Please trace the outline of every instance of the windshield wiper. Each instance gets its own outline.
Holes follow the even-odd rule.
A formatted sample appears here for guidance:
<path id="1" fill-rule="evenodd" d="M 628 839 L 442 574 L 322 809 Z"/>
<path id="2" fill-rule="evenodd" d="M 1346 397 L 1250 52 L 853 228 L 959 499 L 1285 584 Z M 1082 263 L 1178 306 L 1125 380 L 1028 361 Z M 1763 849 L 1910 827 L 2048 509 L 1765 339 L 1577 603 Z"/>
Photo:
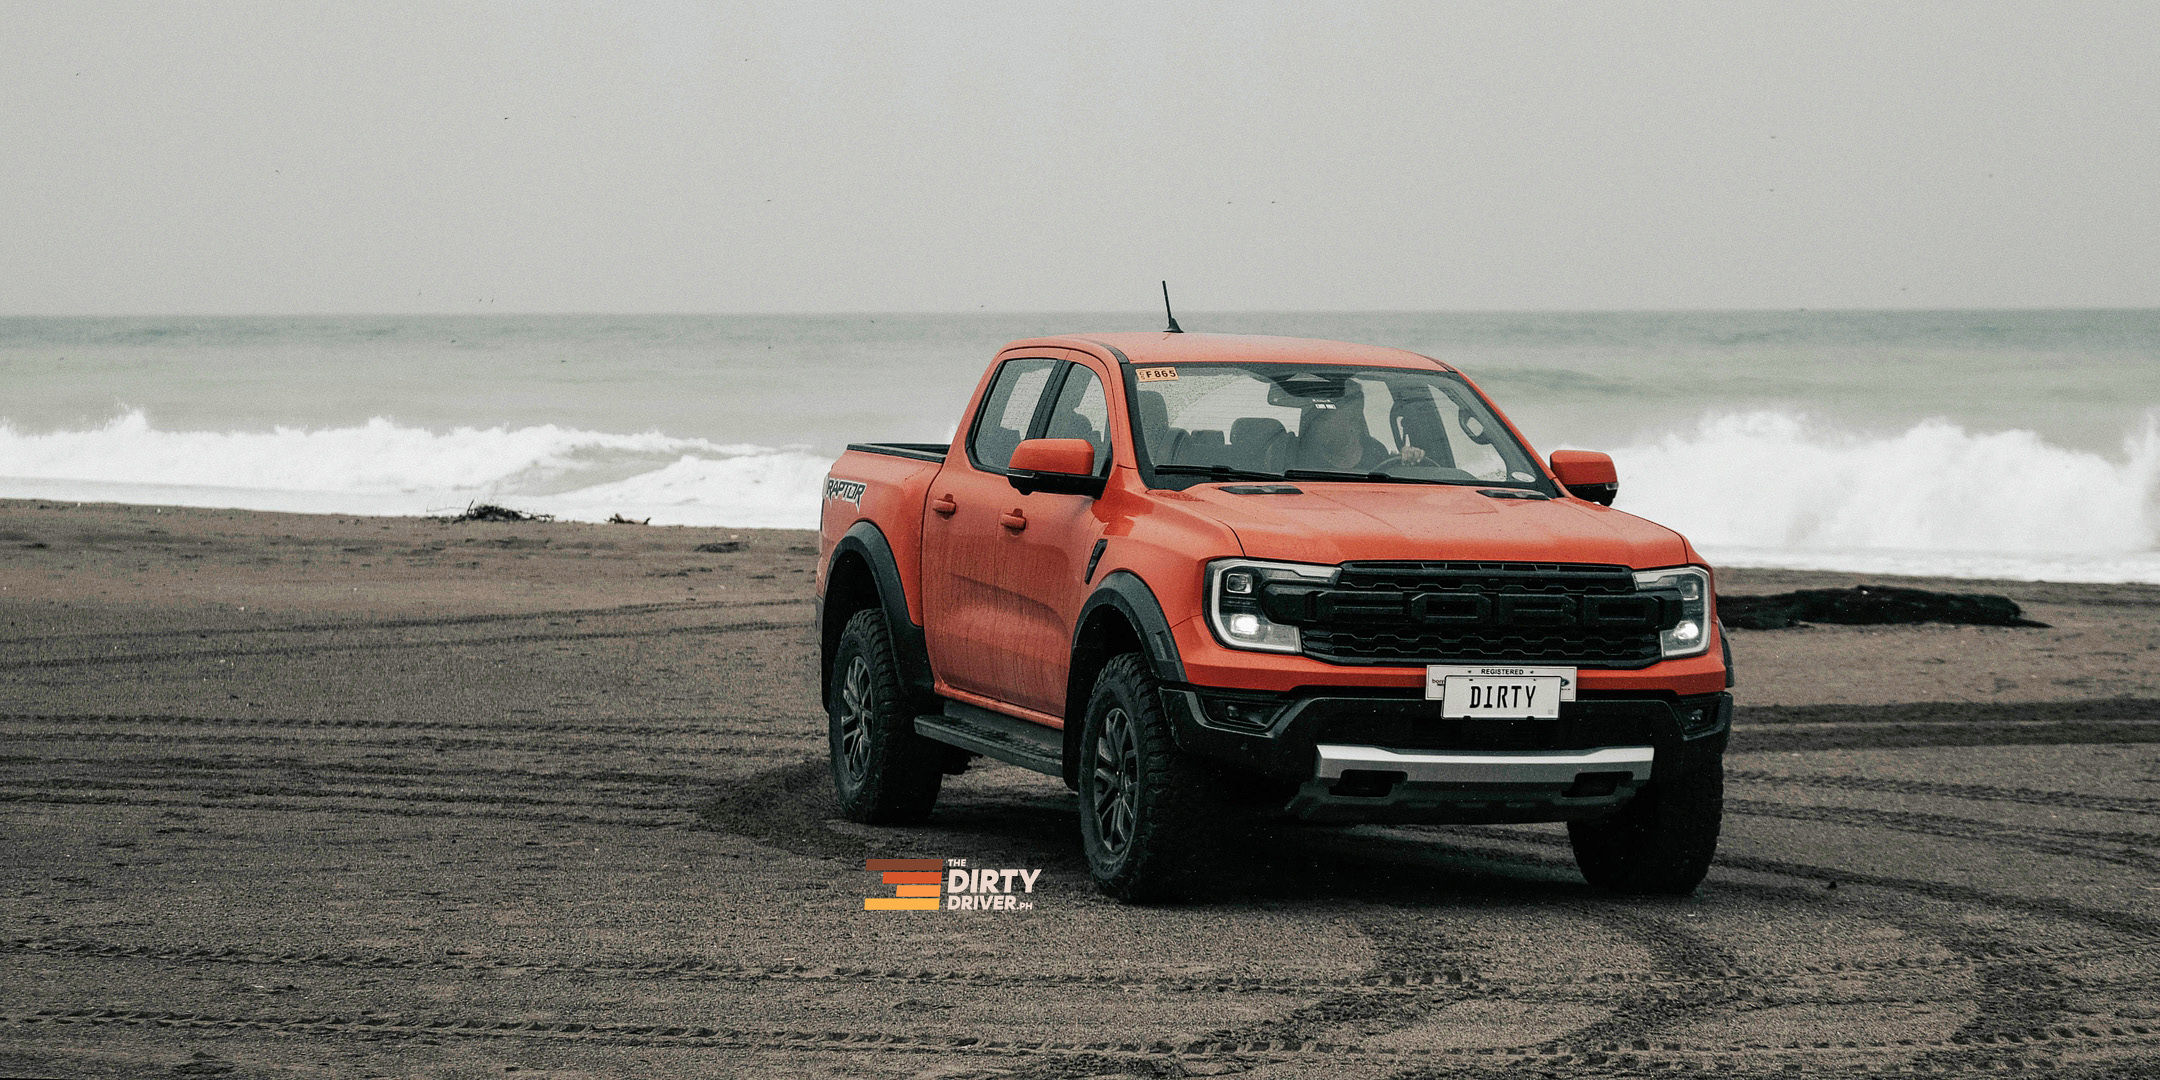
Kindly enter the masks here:
<path id="1" fill-rule="evenodd" d="M 1441 479 L 1406 476 L 1377 471 L 1364 472 L 1297 468 L 1284 470 L 1283 479 L 1331 480 L 1433 484 L 1445 484 L 1451 482 Z"/>
<path id="2" fill-rule="evenodd" d="M 1155 464 L 1153 468 L 1156 474 L 1205 476 L 1218 479 L 1277 481 L 1286 478 L 1283 474 L 1218 465 L 1202 465 L 1182 463 Z"/>

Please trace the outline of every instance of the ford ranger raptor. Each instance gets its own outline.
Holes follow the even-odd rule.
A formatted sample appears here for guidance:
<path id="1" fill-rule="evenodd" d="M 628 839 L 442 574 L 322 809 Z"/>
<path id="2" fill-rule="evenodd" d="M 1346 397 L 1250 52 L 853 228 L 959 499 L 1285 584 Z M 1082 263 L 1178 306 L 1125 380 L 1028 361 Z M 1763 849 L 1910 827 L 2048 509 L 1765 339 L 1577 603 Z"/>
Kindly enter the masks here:
<path id="1" fill-rule="evenodd" d="M 1608 455 L 1562 450 L 1541 461 L 1502 412 L 1456 367 L 1403 350 L 1313 340 L 1179 333 L 1047 337 L 1008 344 L 987 368 L 950 444 L 855 444 L 837 460 L 824 484 L 816 600 L 833 781 L 843 813 L 860 823 L 914 823 L 930 814 L 944 778 L 985 756 L 1058 777 L 1076 793 L 1082 846 L 1095 883 L 1110 896 L 1136 901 L 1176 894 L 1235 802 L 1314 822 L 1566 823 L 1578 867 L 1589 882 L 1627 893 L 1689 893 L 1705 875 L 1717 843 L 1731 699 L 1730 652 L 1716 618 L 1713 572 L 1679 533 L 1611 508 L 1618 482 Z"/>

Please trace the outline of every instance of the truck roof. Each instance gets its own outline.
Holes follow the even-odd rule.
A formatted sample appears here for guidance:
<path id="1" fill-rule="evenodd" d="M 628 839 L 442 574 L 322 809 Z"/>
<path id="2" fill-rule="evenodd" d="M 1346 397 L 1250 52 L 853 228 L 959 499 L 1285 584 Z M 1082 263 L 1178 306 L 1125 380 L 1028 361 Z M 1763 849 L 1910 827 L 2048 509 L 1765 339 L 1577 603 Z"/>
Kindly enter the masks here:
<path id="1" fill-rule="evenodd" d="M 1454 370 L 1450 366 L 1419 354 L 1396 348 L 1317 339 L 1268 336 L 1197 333 L 1129 332 L 1121 333 L 1060 335 L 1012 342 L 1003 351 L 1029 347 L 1108 348 L 1118 360 L 1141 366 L 1233 360 L 1325 365 L 1351 365 Z"/>

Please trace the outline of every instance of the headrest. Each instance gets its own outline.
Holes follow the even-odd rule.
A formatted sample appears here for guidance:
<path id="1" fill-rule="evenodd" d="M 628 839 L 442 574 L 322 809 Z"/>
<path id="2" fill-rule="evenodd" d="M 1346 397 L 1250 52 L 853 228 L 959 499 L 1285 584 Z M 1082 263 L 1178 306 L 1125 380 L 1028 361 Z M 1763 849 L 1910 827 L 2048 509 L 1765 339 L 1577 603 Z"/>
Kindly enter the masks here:
<path id="1" fill-rule="evenodd" d="M 1362 430 L 1366 428 L 1366 419 L 1362 407 L 1346 403 L 1339 405 L 1327 402 L 1327 407 L 1317 407 L 1302 409 L 1299 415 L 1299 431 L 1301 435 L 1313 431 L 1320 425 L 1340 419 Z"/>
<path id="2" fill-rule="evenodd" d="M 1262 417 L 1243 417 L 1234 421 L 1230 429 L 1230 439 L 1233 444 L 1242 445 L 1265 441 L 1283 434 L 1286 430 L 1284 424 L 1277 419 Z"/>

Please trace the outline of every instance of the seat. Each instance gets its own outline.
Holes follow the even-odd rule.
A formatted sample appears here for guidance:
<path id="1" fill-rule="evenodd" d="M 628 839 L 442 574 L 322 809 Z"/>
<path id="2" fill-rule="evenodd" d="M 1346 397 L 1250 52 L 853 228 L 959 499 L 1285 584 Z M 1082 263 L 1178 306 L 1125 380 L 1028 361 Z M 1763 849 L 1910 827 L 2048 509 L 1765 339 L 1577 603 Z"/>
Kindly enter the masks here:
<path id="1" fill-rule="evenodd" d="M 1139 390 L 1135 398 L 1140 439 L 1147 449 L 1150 458 L 1168 461 L 1181 460 L 1177 455 L 1180 440 L 1188 433 L 1171 425 L 1166 399 L 1159 391 Z"/>
<path id="2" fill-rule="evenodd" d="M 1171 460 L 1182 463 L 1197 465 L 1228 465 L 1230 451 L 1224 434 L 1221 430 L 1205 429 L 1189 432 L 1177 440 L 1177 446 Z"/>
<path id="3" fill-rule="evenodd" d="M 1257 471 L 1280 472 L 1288 463 L 1287 430 L 1280 420 L 1262 417 L 1242 417 L 1233 422 L 1229 435 L 1227 464 L 1237 468 Z"/>
<path id="4" fill-rule="evenodd" d="M 1143 438 L 1152 447 L 1163 447 L 1167 445 L 1165 438 L 1171 431 L 1166 399 L 1159 392 L 1151 390 L 1139 390 L 1136 395 L 1138 416 Z"/>

